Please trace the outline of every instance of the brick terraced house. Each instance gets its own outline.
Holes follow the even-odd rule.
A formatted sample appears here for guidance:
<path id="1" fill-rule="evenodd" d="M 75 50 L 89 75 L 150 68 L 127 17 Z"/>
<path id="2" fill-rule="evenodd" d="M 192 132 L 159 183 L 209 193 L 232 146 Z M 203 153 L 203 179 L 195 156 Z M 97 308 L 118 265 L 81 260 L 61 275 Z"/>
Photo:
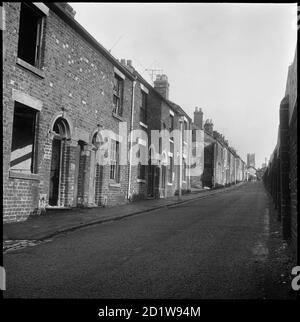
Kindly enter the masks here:
<path id="1" fill-rule="evenodd" d="M 246 180 L 246 167 L 245 163 L 237 153 L 234 148 L 230 147 L 227 140 L 225 140 L 224 136 L 218 132 L 213 130 L 213 125 L 212 120 L 206 120 L 204 127 L 204 160 L 203 183 L 203 187 L 213 188 L 222 187 L 241 182 Z"/>
<path id="2" fill-rule="evenodd" d="M 105 166 L 97 164 L 96 157 L 103 138 L 99 137 L 99 129 L 118 133 L 120 122 L 130 122 L 132 101 L 133 75 L 75 21 L 73 9 L 67 3 L 4 3 L 4 10 L 6 25 L 3 34 L 4 47 L 3 92 L 3 137 L 3 192 L 4 222 L 22 220 L 43 207 L 73 207 L 80 206 L 113 205 L 126 202 L 128 186 L 128 165 L 119 165 L 120 153 L 127 153 L 127 146 L 125 152 L 120 150 L 118 135 L 111 137 L 111 150 L 109 154 L 112 164 Z"/>
<path id="3" fill-rule="evenodd" d="M 152 87 L 133 67 L 131 60 L 117 60 L 75 20 L 75 11 L 66 3 L 15 3 L 3 3 L 3 126 L 3 222 L 11 222 L 25 220 L 31 215 L 39 214 L 60 208 L 110 206 L 147 198 L 163 198 L 176 195 L 180 187 L 185 192 L 189 192 L 192 185 L 199 188 L 203 187 L 208 173 L 216 178 L 216 164 L 212 163 L 209 170 L 206 161 L 210 155 L 204 142 L 208 136 L 202 125 L 203 113 L 194 113 L 194 123 L 181 106 L 169 100 L 169 83 L 166 75 L 158 75 Z M 189 166 L 192 155 L 190 147 L 195 139 L 200 144 L 200 154 L 194 163 L 200 166 L 195 174 Z M 212 142 L 221 142 L 211 133 Z M 156 137 L 151 135 L 155 129 L 159 133 Z M 196 137 L 195 132 L 200 130 L 200 136 Z"/>

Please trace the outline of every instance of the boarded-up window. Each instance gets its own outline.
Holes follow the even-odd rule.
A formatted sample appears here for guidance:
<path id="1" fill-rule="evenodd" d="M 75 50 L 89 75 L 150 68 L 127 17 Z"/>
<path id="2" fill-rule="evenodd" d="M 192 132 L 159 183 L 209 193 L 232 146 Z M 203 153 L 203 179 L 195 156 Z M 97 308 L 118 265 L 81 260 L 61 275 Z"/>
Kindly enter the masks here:
<path id="1" fill-rule="evenodd" d="M 36 127 L 37 111 L 31 108 L 20 103 L 16 102 L 15 104 L 13 124 L 12 141 L 11 149 L 10 168 L 11 170 L 26 173 L 34 173 L 35 171 L 34 163 L 35 159 L 35 137 Z"/>

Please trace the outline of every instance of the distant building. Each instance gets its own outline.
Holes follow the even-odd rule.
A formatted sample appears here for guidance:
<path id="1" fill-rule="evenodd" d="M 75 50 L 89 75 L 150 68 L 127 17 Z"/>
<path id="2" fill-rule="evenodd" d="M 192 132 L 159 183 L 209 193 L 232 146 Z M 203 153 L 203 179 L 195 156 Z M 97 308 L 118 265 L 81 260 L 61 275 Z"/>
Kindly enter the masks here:
<path id="1" fill-rule="evenodd" d="M 247 167 L 254 167 L 255 169 L 255 154 L 253 153 L 248 153 L 247 156 Z"/>
<path id="2" fill-rule="evenodd" d="M 247 181 L 256 181 L 257 179 L 257 169 L 255 167 L 251 166 L 247 167 Z"/>

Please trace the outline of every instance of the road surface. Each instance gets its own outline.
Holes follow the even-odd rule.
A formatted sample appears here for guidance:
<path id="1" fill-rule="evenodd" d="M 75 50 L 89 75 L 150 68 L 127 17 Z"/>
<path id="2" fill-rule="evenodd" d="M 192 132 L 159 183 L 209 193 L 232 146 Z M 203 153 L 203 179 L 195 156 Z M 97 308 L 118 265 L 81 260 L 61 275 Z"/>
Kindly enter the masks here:
<path id="1" fill-rule="evenodd" d="M 52 298 L 103 298 L 218 299 L 242 299 L 287 298 L 290 292 L 285 277 L 287 265 L 275 257 L 276 248 L 282 248 L 281 239 L 273 237 L 278 233 L 276 223 L 271 213 L 269 200 L 261 182 L 245 183 L 236 189 L 174 207 L 162 209 L 116 221 L 88 227 L 59 236 L 48 242 L 32 247 L 27 247 L 4 255 L 4 265 L 7 276 L 7 289 L 4 293 L 4 297 L 33 298 L 39 297 Z"/>

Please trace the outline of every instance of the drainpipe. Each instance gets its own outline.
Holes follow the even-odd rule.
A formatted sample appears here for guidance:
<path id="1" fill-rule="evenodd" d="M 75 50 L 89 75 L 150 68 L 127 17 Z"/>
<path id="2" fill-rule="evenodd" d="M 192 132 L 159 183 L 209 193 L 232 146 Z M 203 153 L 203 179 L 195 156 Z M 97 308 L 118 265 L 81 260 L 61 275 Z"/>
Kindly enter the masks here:
<path id="1" fill-rule="evenodd" d="M 131 194 L 130 190 L 131 188 L 131 176 L 132 170 L 131 172 L 132 158 L 132 147 L 133 135 L 132 130 L 133 132 L 134 113 L 134 99 L 135 95 L 134 94 L 137 77 L 136 75 L 135 78 L 135 79 L 132 84 L 132 98 L 131 103 L 132 101 L 131 108 L 131 115 L 130 134 L 130 147 L 129 166 L 129 176 L 128 187 L 127 196 L 128 200 L 130 200 Z"/>

